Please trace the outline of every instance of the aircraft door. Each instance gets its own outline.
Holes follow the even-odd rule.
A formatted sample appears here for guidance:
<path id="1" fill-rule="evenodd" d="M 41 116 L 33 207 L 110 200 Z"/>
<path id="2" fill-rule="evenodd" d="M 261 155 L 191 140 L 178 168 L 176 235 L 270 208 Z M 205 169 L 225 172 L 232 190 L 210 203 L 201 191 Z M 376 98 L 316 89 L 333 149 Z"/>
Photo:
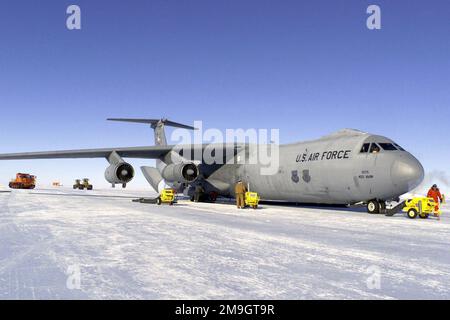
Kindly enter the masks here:
<path id="1" fill-rule="evenodd" d="M 354 179 L 354 183 L 356 188 L 359 192 L 361 197 L 369 197 L 372 192 L 372 181 L 374 177 L 374 172 L 378 155 L 381 150 L 379 145 L 375 143 L 364 143 L 360 151 L 359 156 L 359 165 L 355 165 Z"/>

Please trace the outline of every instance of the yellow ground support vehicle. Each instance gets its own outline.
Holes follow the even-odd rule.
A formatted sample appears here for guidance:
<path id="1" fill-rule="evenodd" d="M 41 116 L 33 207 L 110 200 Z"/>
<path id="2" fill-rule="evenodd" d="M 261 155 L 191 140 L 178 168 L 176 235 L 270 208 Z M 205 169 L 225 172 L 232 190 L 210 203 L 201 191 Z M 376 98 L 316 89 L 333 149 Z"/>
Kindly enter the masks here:
<path id="1" fill-rule="evenodd" d="M 245 205 L 252 207 L 254 209 L 256 209 L 258 207 L 260 199 L 258 193 L 254 192 L 246 192 L 245 195 Z"/>
<path id="2" fill-rule="evenodd" d="M 74 186 L 73 184 L 73 189 L 77 189 L 82 190 L 86 189 L 87 190 L 93 190 L 93 186 L 90 182 L 88 178 L 83 178 L 85 179 L 76 179 Z"/>
<path id="3" fill-rule="evenodd" d="M 170 205 L 173 205 L 175 201 L 175 191 L 172 189 L 168 188 L 163 190 L 162 191 L 156 201 L 157 205 L 162 205 L 160 204 L 166 203 Z"/>
<path id="4" fill-rule="evenodd" d="M 409 199 L 405 201 L 405 205 L 402 211 L 407 213 L 407 216 L 412 219 L 414 219 L 418 216 L 424 219 L 428 218 L 430 214 L 432 214 L 437 217 L 440 217 L 441 210 L 435 211 L 436 203 L 433 198 L 421 197 L 414 197 L 416 198 Z"/>

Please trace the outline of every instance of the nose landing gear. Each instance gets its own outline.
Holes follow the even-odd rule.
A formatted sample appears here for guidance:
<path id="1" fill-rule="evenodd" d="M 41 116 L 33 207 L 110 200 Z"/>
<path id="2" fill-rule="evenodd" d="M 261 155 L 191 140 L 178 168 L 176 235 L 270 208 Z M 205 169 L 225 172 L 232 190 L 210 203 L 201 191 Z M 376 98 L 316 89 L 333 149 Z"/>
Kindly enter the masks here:
<path id="1" fill-rule="evenodd" d="M 373 199 L 374 200 L 370 200 L 367 204 L 367 212 L 370 214 L 378 214 L 384 212 L 386 209 L 386 202 L 381 200 Z"/>

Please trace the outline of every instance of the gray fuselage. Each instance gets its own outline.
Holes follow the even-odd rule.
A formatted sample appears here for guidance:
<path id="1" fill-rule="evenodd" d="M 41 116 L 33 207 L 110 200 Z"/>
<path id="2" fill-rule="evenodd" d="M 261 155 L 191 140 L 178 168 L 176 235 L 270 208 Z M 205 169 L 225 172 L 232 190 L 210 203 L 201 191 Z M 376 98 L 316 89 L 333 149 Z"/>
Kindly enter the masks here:
<path id="1" fill-rule="evenodd" d="M 351 130 L 345 130 L 317 140 L 280 146 L 278 172 L 272 175 L 261 175 L 261 165 L 255 164 L 225 165 L 210 176 L 207 181 L 221 181 L 229 186 L 228 194 L 232 196 L 234 183 L 240 178 L 247 183 L 252 191 L 258 192 L 262 199 L 287 201 L 303 203 L 332 204 L 349 204 L 367 201 L 373 199 L 386 200 L 393 200 L 413 189 L 422 182 L 424 175 L 424 169 L 418 160 L 388 138 Z M 369 152 L 371 147 L 378 147 L 378 152 Z M 368 148 L 366 153 L 362 149 L 364 144 Z M 386 144 L 387 151 L 379 146 Z M 223 189 L 222 194 L 228 192 Z"/>

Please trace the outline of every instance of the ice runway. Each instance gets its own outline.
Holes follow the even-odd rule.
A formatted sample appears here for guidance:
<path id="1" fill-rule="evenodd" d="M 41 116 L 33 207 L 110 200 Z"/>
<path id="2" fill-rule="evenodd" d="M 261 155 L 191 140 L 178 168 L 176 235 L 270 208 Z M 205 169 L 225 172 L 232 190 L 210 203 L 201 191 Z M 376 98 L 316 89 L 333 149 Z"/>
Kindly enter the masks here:
<path id="1" fill-rule="evenodd" d="M 401 215 L 390 218 L 349 209 L 291 207 L 265 205 L 259 210 L 237 210 L 234 206 L 225 204 L 195 204 L 184 201 L 173 207 L 134 203 L 129 199 L 144 196 L 143 192 L 95 191 L 96 197 L 84 197 L 85 192 L 66 190 L 40 190 L 0 193 L 0 299 L 317 299 L 335 299 L 339 298 L 360 299 L 383 298 L 450 299 L 450 221 L 448 213 L 444 213 L 442 220 L 410 220 Z M 78 280 L 80 285 L 79 289 L 72 287 Z"/>

